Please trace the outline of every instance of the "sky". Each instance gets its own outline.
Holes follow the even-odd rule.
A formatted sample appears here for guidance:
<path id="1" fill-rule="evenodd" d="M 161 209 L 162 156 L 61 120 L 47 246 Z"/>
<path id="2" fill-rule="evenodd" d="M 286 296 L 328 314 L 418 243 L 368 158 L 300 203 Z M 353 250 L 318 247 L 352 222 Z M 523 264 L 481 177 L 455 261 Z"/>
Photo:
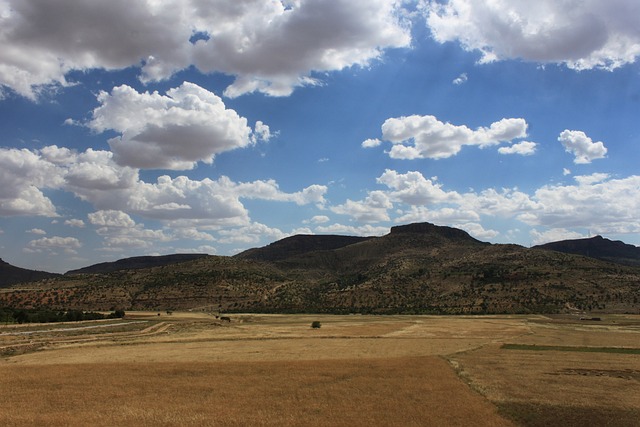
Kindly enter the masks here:
<path id="1" fill-rule="evenodd" d="M 60 272 L 132 256 L 195 252 L 228 256 L 296 234 L 384 235 L 395 225 L 424 221 L 461 228 L 482 241 L 527 245 L 599 235 L 640 246 L 640 3 L 636 0 L 402 0 L 110 0 L 0 0 L 0 258 L 23 268 Z"/>

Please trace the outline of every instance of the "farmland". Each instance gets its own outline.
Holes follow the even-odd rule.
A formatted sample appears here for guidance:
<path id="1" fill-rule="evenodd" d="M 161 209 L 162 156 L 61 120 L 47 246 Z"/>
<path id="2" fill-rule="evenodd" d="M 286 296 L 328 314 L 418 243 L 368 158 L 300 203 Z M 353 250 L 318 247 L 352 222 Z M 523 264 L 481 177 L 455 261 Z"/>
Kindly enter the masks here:
<path id="1" fill-rule="evenodd" d="M 552 421 L 568 425 L 634 425 L 640 414 L 640 320 L 638 316 L 609 315 L 596 322 L 571 316 L 431 316 L 231 315 L 231 322 L 223 322 L 211 314 L 199 312 L 128 312 L 125 318 L 69 324 L 0 326 L 0 424 L 5 425 L 290 425 L 330 426 L 339 425 L 547 425 Z M 310 328 L 313 321 L 320 321 L 321 328 Z"/>

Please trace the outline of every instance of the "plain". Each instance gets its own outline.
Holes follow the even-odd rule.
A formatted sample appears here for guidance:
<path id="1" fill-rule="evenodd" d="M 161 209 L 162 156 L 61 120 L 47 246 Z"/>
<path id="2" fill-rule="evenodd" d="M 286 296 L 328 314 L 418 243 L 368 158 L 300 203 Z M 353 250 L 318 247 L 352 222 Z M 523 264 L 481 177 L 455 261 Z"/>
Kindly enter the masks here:
<path id="1" fill-rule="evenodd" d="M 640 417 L 640 357 L 632 352 L 640 342 L 640 319 L 636 316 L 604 316 L 599 322 L 573 317 L 521 316 L 415 316 L 233 315 L 228 323 L 210 313 L 186 312 L 182 313 L 128 312 L 125 319 L 69 325 L 0 326 L 0 384 L 0 424 L 5 425 L 292 425 L 544 425 L 552 421 L 568 425 L 631 425 Z M 597 350 L 605 348 L 631 348 L 631 354 Z M 313 321 L 320 322 L 321 328 L 310 328 Z"/>

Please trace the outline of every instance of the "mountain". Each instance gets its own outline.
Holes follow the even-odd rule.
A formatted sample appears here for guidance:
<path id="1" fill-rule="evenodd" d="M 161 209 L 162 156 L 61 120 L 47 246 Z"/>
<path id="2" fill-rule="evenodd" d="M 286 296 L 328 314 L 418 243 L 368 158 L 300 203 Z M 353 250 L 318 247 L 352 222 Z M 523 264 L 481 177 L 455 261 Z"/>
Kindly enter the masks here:
<path id="1" fill-rule="evenodd" d="M 236 255 L 237 258 L 258 260 L 265 261 L 277 261 L 304 254 L 316 251 L 325 251 L 332 250 L 370 239 L 372 237 L 364 237 L 333 235 L 296 235 L 275 242 L 265 247 L 249 249 Z"/>
<path id="2" fill-rule="evenodd" d="M 6 287 L 18 283 L 38 281 L 44 279 L 58 276 L 57 274 L 25 269 L 14 266 L 0 259 L 0 287 Z"/>
<path id="3" fill-rule="evenodd" d="M 344 236 L 295 236 L 230 257 L 206 256 L 179 263 L 96 273 L 79 273 L 28 285 L 21 285 L 19 290 L 0 292 L 0 306 L 105 310 L 122 309 L 164 310 L 169 309 L 193 309 L 220 312 L 270 312 L 470 314 L 491 313 L 640 312 L 640 267 L 613 264 L 592 258 L 537 248 L 530 249 L 516 245 L 491 244 L 475 239 L 462 230 L 425 223 L 394 226 L 386 236 L 363 238 Z"/>
<path id="4" fill-rule="evenodd" d="M 79 269 L 66 272 L 65 275 L 90 274 L 102 274 L 122 270 L 129 270 L 142 269 L 160 266 L 164 266 L 193 260 L 208 256 L 207 254 L 170 254 L 172 255 L 154 256 L 141 256 L 122 259 L 112 262 L 106 262 L 93 265 Z"/>
<path id="5" fill-rule="evenodd" d="M 640 266 L 640 247 L 627 244 L 621 241 L 613 241 L 601 236 L 596 236 L 591 238 L 570 240 L 559 241 L 536 246 L 535 248 L 551 250 L 560 252 L 580 255 L 621 264 L 636 266 Z"/>

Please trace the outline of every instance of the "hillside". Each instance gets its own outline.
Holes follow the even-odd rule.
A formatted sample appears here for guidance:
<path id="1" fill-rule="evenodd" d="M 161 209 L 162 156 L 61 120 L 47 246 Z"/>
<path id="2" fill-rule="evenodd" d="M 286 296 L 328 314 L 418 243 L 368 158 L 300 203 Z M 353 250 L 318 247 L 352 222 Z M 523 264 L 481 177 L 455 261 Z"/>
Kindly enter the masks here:
<path id="1" fill-rule="evenodd" d="M 240 253 L 234 257 L 244 259 L 248 259 L 266 261 L 278 261 L 316 251 L 325 251 L 332 250 L 370 239 L 370 237 L 364 237 L 333 235 L 296 235 L 275 242 L 267 246 L 260 248 L 254 248 Z"/>
<path id="2" fill-rule="evenodd" d="M 620 241 L 613 241 L 600 236 L 596 236 L 591 238 L 559 241 L 536 246 L 536 248 L 551 250 L 560 252 L 580 255 L 621 264 L 636 266 L 640 266 L 640 247 L 630 245 Z"/>
<path id="3" fill-rule="evenodd" d="M 17 283 L 38 281 L 39 280 L 58 276 L 57 274 L 20 268 L 9 264 L 0 259 L 0 288 L 9 286 Z"/>
<path id="4" fill-rule="evenodd" d="M 76 274 L 21 287 L 17 291 L 0 293 L 0 306 L 71 308 L 101 310 L 126 309 L 197 309 L 224 312 L 427 313 L 459 314 L 478 313 L 640 312 L 640 268 L 613 264 L 587 257 L 540 249 L 530 249 L 515 245 L 494 245 L 476 240 L 461 230 L 429 224 L 412 224 L 393 228 L 387 236 L 366 239 L 335 236 L 298 236 L 232 257 L 209 256 L 174 264 L 96 274 Z"/>
<path id="5" fill-rule="evenodd" d="M 88 274 L 102 274 L 122 270 L 130 270 L 141 269 L 169 265 L 197 259 L 208 256 L 205 254 L 170 254 L 172 255 L 154 256 L 143 256 L 127 258 L 111 262 L 106 262 L 93 265 L 79 269 L 66 272 L 65 275 Z"/>

